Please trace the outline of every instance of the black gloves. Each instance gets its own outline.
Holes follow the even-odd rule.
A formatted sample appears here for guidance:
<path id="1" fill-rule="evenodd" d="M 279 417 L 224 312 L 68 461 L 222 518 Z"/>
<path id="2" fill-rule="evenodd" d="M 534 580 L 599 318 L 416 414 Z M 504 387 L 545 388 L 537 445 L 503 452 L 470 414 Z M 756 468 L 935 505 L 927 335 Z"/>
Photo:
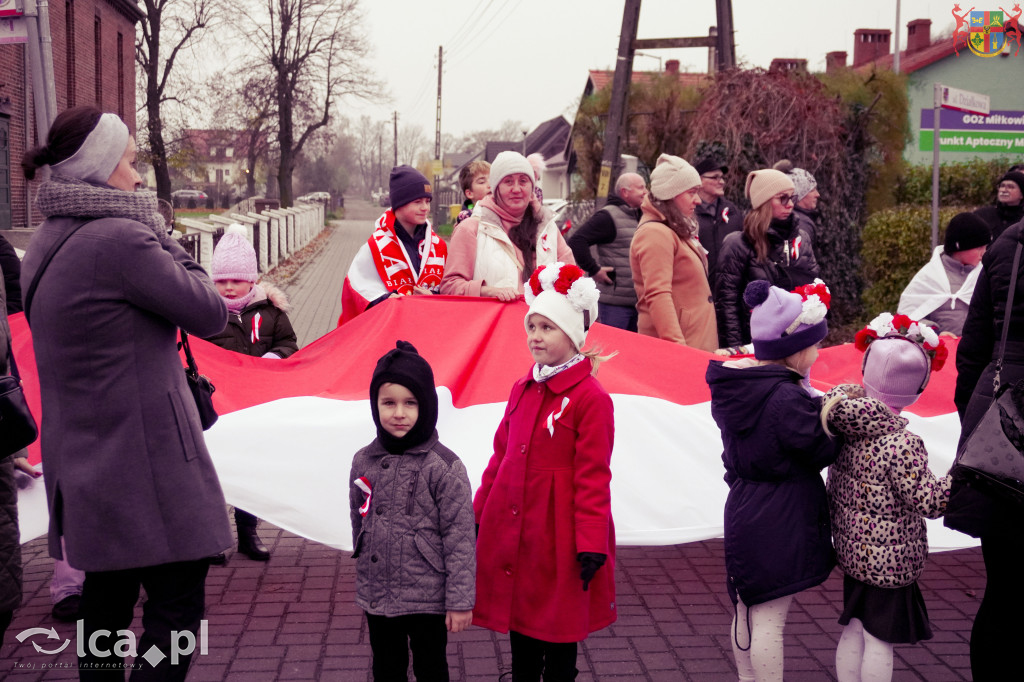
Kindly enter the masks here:
<path id="1" fill-rule="evenodd" d="M 600 567 L 604 565 L 607 557 L 605 554 L 592 552 L 581 552 L 576 556 L 581 565 L 580 577 L 583 583 L 583 590 L 588 591 L 589 584 Z"/>

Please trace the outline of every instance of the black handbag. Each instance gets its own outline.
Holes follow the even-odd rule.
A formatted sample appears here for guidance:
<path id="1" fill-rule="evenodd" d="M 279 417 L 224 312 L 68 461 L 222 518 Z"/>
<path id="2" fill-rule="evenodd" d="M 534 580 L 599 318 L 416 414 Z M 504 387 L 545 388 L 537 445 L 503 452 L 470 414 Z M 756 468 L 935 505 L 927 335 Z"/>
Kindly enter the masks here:
<path id="1" fill-rule="evenodd" d="M 212 395 L 216 390 L 209 378 L 204 375 L 200 374 L 188 341 L 188 335 L 182 328 L 180 332 L 181 338 L 181 346 L 184 350 L 187 365 L 184 369 L 189 387 L 197 407 L 203 429 L 207 430 L 219 419 L 213 403 Z"/>
<path id="2" fill-rule="evenodd" d="M 0 376 L 0 459 L 17 452 L 35 441 L 38 436 L 38 427 L 26 401 L 19 378 L 13 375 Z M 13 372 L 12 354 L 8 348 L 8 366 Z"/>
<path id="3" fill-rule="evenodd" d="M 972 484 L 996 497 L 1024 508 L 1024 415 L 1021 408 L 1024 404 L 1024 380 L 1012 385 L 1001 385 L 1001 374 L 1022 249 L 1022 243 L 1017 241 L 999 349 L 993 380 L 993 401 L 958 451 L 950 473 L 956 479 Z"/>

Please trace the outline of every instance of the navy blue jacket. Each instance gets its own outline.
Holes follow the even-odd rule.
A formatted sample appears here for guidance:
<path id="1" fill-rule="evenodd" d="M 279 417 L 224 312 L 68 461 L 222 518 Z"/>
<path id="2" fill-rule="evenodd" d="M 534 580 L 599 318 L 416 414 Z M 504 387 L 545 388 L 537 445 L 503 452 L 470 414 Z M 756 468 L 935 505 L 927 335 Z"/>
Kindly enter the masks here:
<path id="1" fill-rule="evenodd" d="M 799 384 L 801 376 L 778 364 L 739 368 L 711 361 L 705 377 L 711 389 L 711 414 L 721 430 L 724 448 L 723 457 L 729 488 L 724 517 L 726 570 L 730 597 L 736 602 L 737 594 L 748 607 L 808 589 L 825 581 L 835 564 L 826 491 L 820 472 L 837 457 L 839 441 L 829 438 L 820 422 L 821 399 L 810 396 Z"/>

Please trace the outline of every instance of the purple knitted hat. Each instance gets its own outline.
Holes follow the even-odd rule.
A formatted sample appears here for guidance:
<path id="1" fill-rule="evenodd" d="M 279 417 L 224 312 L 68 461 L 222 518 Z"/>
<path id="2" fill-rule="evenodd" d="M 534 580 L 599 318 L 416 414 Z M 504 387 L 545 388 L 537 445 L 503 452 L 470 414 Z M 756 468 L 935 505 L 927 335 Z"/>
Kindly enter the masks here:
<path id="1" fill-rule="evenodd" d="M 780 360 L 795 354 L 822 341 L 828 333 L 827 323 L 824 318 L 827 313 L 827 305 L 815 296 L 816 303 L 798 293 L 788 292 L 763 280 L 756 280 L 748 284 L 744 293 L 744 301 L 751 309 L 750 326 L 755 358 L 762 360 Z"/>
<path id="2" fill-rule="evenodd" d="M 228 227 L 214 250 L 211 265 L 211 277 L 214 281 L 233 280 L 256 282 L 258 278 L 258 269 L 255 251 L 248 238 L 248 230 L 240 224 L 233 224 Z"/>
<path id="3" fill-rule="evenodd" d="M 863 360 L 863 384 L 867 395 L 880 401 L 897 412 L 915 402 L 928 382 L 931 370 L 931 360 L 922 347 L 913 341 L 901 335 L 893 335 L 874 340 L 867 348 Z"/>

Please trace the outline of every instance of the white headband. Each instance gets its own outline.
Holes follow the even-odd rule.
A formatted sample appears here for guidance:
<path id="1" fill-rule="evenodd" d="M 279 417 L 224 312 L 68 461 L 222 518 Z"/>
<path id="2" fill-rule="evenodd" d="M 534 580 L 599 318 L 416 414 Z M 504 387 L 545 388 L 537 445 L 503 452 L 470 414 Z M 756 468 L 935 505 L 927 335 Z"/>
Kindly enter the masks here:
<path id="1" fill-rule="evenodd" d="M 78 150 L 69 158 L 52 165 L 52 169 L 64 175 L 91 182 L 104 183 L 110 178 L 124 154 L 128 144 L 130 135 L 128 127 L 116 114 L 106 113 L 101 115 L 95 127 L 89 134 Z"/>

